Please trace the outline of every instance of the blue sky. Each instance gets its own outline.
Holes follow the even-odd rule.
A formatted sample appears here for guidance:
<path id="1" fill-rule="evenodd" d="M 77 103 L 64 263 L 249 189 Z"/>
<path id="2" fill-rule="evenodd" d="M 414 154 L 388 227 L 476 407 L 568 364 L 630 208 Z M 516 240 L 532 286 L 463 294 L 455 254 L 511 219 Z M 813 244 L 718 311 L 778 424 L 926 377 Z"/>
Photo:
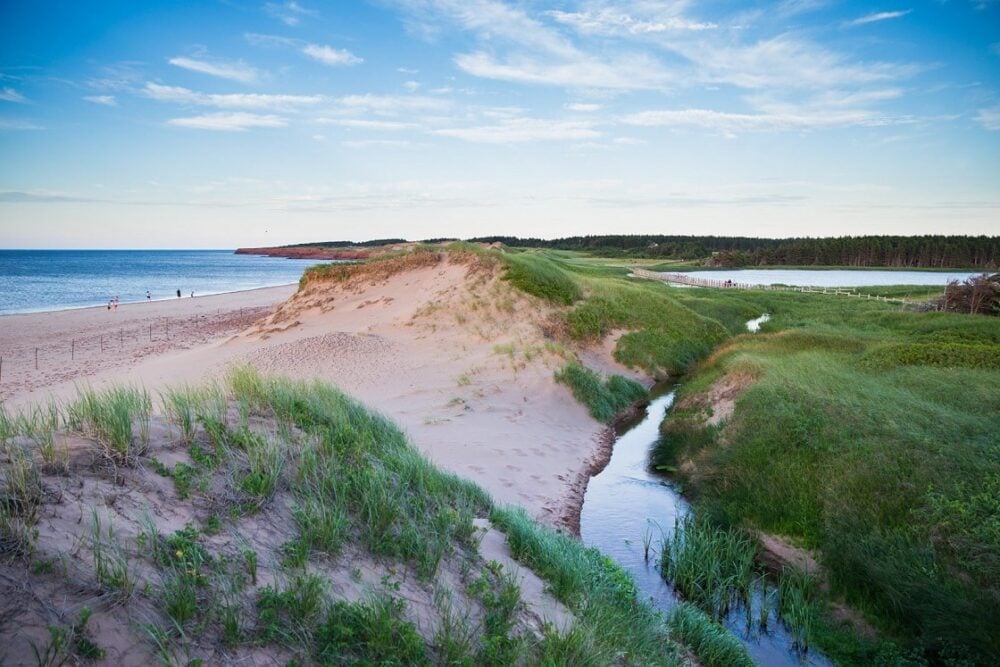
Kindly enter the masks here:
<path id="1" fill-rule="evenodd" d="M 319 240 L 507 234 L 549 237 L 593 233 L 637 233 L 814 236 L 854 234 L 1000 234 L 1000 0 L 854 2 L 791 0 L 776 2 L 604 0 L 342 0 L 338 2 L 225 0 L 217 2 L 5 2 L 0 10 L 0 247 L 233 247 Z"/>

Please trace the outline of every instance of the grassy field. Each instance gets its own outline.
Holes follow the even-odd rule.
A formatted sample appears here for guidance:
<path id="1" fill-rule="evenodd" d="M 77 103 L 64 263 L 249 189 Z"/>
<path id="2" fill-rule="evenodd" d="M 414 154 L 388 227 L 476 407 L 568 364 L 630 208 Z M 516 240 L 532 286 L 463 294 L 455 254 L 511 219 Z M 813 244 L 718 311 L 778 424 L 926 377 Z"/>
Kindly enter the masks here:
<path id="1" fill-rule="evenodd" d="M 834 592 L 845 597 L 915 659 L 954 664 L 987 664 L 1000 653 L 1000 394 L 1000 321 L 994 318 L 932 313 L 904 313 L 889 305 L 811 295 L 690 290 L 674 297 L 691 309 L 719 320 L 734 334 L 748 312 L 773 315 L 760 334 L 735 337 L 700 364 L 682 388 L 675 411 L 666 421 L 654 463 L 677 472 L 700 513 L 718 525 L 757 529 L 790 537 L 803 546 L 817 550 Z M 727 423 L 709 426 L 714 386 L 727 381 L 745 386 Z M 835 646 L 828 636 L 827 647 L 845 663 L 873 661 L 875 653 L 858 653 L 858 646 Z"/>

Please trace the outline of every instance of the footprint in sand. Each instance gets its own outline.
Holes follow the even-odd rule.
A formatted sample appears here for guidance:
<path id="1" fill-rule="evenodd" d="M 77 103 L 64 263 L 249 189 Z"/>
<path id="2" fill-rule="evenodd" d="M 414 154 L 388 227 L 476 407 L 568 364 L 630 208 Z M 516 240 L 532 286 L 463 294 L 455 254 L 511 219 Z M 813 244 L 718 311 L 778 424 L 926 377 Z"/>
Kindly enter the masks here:
<path id="1" fill-rule="evenodd" d="M 520 472 L 522 468 L 512 465 L 509 464 L 505 466 L 505 468 L 514 472 Z"/>
<path id="2" fill-rule="evenodd" d="M 503 485 L 504 487 L 509 488 L 513 487 L 514 483 L 512 481 L 505 479 L 501 479 L 500 481 Z"/>
<path id="3" fill-rule="evenodd" d="M 483 467 L 475 465 L 471 465 L 467 467 L 473 471 L 479 474 L 485 473 L 485 469 Z"/>

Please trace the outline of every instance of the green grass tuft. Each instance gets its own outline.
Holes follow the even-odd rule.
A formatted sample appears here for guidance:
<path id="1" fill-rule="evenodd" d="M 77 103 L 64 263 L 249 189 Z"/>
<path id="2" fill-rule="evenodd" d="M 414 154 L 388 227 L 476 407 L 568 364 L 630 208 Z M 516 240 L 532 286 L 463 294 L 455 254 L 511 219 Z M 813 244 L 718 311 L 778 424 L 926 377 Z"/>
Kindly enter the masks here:
<path id="1" fill-rule="evenodd" d="M 595 372 L 576 362 L 570 362 L 555 373 L 556 380 L 569 386 L 577 400 L 586 406 L 593 417 L 603 423 L 610 424 L 624 411 L 637 402 L 648 398 L 648 391 L 639 383 L 619 375 L 614 375 L 604 380 Z"/>

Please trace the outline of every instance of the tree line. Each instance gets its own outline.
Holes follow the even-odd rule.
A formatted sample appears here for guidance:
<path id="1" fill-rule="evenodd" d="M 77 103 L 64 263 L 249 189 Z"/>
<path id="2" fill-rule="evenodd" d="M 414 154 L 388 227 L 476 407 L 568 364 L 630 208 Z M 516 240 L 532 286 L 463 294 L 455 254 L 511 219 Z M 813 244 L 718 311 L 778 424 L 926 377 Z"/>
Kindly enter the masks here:
<path id="1" fill-rule="evenodd" d="M 601 255 L 690 260 L 708 258 L 711 265 L 734 267 L 771 265 L 942 268 L 971 267 L 989 269 L 1000 267 L 1000 236 L 956 236 L 934 235 L 912 236 L 850 236 L 831 238 L 790 238 L 780 239 L 714 236 L 624 235 L 592 235 L 554 239 L 522 238 L 507 236 L 491 236 L 468 239 L 473 242 L 500 243 L 511 246 L 583 251 Z"/>

